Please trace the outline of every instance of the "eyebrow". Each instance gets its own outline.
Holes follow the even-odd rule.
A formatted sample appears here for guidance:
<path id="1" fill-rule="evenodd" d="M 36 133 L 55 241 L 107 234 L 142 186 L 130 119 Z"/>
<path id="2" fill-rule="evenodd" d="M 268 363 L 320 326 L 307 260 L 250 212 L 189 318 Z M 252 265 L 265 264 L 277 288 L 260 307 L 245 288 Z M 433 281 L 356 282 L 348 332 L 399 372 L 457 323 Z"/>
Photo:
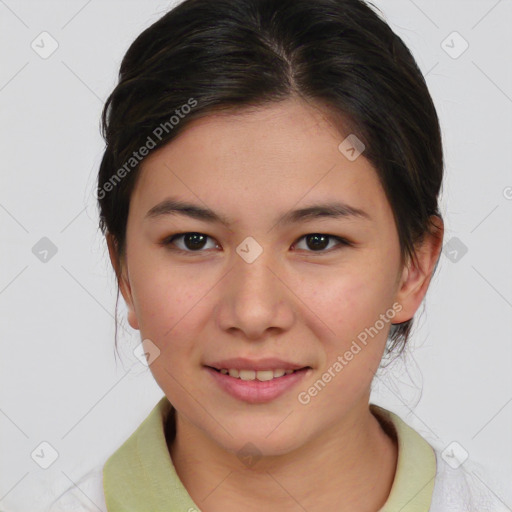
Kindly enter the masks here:
<path id="1" fill-rule="evenodd" d="M 363 210 L 338 201 L 339 202 L 318 203 L 302 208 L 287 212 L 282 215 L 276 220 L 276 224 L 285 225 L 322 218 L 343 218 L 372 220 L 369 214 Z M 219 223 L 229 227 L 233 223 L 230 219 L 208 208 L 191 203 L 171 198 L 167 198 L 150 209 L 145 215 L 145 219 L 154 219 L 163 217 L 169 215 L 181 215 L 207 222 L 214 223 Z"/>

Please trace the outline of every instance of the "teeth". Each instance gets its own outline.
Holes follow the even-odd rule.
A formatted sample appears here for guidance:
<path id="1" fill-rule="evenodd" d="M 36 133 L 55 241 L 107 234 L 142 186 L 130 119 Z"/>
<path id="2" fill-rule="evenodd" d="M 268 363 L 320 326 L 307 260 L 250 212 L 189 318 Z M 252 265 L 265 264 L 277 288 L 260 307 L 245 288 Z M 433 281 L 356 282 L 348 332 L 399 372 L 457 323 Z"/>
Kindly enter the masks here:
<path id="1" fill-rule="evenodd" d="M 255 373 L 255 377 L 260 381 L 268 381 L 273 379 L 274 377 L 274 372 L 271 370 L 266 370 L 264 371 L 258 371 L 253 373 Z"/>
<path id="2" fill-rule="evenodd" d="M 271 370 L 264 370 L 256 371 L 252 370 L 224 369 L 220 369 L 220 373 L 225 375 L 229 374 L 231 377 L 238 378 L 245 381 L 250 380 L 268 381 L 274 378 L 278 378 L 284 375 L 288 375 L 294 372 L 296 370 L 287 370 L 281 369 Z"/>
<path id="3" fill-rule="evenodd" d="M 239 378 L 242 380 L 254 380 L 256 376 L 256 373 L 258 373 L 258 377 L 262 372 L 259 371 L 257 372 L 253 370 L 240 370 L 239 373 Z"/>

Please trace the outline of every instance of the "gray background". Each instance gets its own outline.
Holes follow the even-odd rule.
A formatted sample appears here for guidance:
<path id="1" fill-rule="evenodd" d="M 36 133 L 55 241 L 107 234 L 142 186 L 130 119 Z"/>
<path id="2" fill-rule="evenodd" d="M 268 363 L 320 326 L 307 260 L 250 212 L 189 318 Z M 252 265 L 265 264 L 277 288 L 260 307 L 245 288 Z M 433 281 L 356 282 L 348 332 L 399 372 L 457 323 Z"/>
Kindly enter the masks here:
<path id="1" fill-rule="evenodd" d="M 114 326 L 115 282 L 105 245 L 97 228 L 97 212 L 92 190 L 104 146 L 98 130 L 102 104 L 114 86 L 121 58 L 135 37 L 174 4 L 162 1 L 48 1 L 0 0 L 0 34 L 2 50 L 0 72 L 1 159 L 0 226 L 3 241 L 0 253 L 0 329 L 2 343 L 0 401 L 0 509 L 4 511 L 43 510 L 52 497 L 78 480 L 87 470 L 103 462 L 133 432 L 163 394 L 148 371 L 132 353 L 141 338 L 127 324 L 121 298 L 120 362 L 114 356 Z M 446 174 L 441 207 L 446 222 L 445 249 L 426 299 L 417 316 L 417 326 L 406 356 L 375 378 L 372 401 L 393 410 L 428 439 L 443 447 L 455 441 L 488 470 L 480 476 L 486 484 L 494 479 L 504 485 L 512 482 L 512 174 L 511 170 L 512 112 L 512 2 L 491 0 L 465 1 L 390 0 L 374 2 L 412 51 L 425 77 L 441 119 L 446 159 Z M 52 450 L 40 442 L 48 442 L 59 455 L 48 469 L 41 468 L 30 455 L 35 451 L 48 457 Z M 46 30 L 59 45 L 53 54 L 44 59 L 30 45 L 51 50 L 51 40 L 42 33 Z M 57 251 L 44 253 L 47 236 Z M 457 59 L 463 44 L 454 30 L 470 45 Z M 512 498 L 501 496 L 511 508 Z"/>

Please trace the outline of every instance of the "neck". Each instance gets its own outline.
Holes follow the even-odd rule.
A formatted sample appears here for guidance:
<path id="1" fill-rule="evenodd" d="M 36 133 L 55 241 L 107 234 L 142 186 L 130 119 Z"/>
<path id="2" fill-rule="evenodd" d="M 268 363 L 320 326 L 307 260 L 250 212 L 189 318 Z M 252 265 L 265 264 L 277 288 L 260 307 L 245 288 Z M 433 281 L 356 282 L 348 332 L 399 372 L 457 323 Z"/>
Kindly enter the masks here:
<path id="1" fill-rule="evenodd" d="M 351 418 L 333 426 L 299 449 L 283 455 L 262 458 L 251 467 L 243 468 L 237 456 L 219 446 L 178 413 L 176 413 L 176 434 L 169 444 L 169 451 L 178 476 L 192 498 L 204 512 L 257 511 L 265 510 L 296 511 L 301 507 L 309 512 L 331 509 L 334 502 L 339 512 L 346 512 L 356 510 L 363 512 L 376 512 L 384 505 L 389 495 L 395 476 L 398 452 L 397 443 L 393 435 L 385 431 L 366 403 L 359 411 L 353 411 Z"/>

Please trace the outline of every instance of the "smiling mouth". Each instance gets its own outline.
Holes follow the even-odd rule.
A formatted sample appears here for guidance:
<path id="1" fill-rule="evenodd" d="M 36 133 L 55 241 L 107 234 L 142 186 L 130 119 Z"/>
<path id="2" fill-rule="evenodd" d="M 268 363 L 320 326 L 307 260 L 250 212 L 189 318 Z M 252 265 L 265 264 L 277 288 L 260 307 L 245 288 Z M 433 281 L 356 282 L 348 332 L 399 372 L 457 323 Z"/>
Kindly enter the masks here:
<path id="1" fill-rule="evenodd" d="M 281 378 L 291 374 L 306 371 L 312 367 L 308 366 L 298 369 L 293 370 L 277 369 L 260 370 L 240 369 L 219 369 L 209 366 L 206 367 L 224 375 L 237 379 L 247 381 L 255 380 L 262 381 L 268 381 Z"/>

